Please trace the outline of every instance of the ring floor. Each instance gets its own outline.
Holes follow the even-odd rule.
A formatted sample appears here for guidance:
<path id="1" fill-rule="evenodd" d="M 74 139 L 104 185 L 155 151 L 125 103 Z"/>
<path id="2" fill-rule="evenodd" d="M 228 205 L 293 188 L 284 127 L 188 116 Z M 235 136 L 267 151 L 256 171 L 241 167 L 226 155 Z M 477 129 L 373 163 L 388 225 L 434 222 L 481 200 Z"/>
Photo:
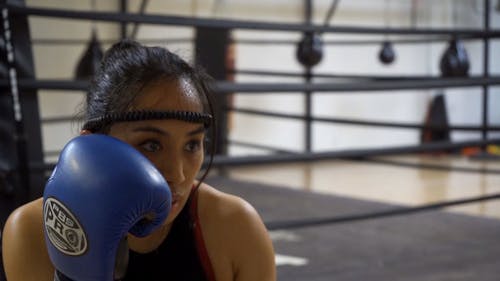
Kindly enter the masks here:
<path id="1" fill-rule="evenodd" d="M 437 210 L 384 218 L 270 231 L 276 253 L 278 281 L 304 280 L 498 280 L 500 273 L 500 199 Z M 500 193 L 500 174 L 453 170 L 418 169 L 371 162 L 345 161 L 341 160 L 304 164 L 266 165 L 258 167 L 233 168 L 228 170 L 229 177 L 211 177 L 208 182 L 220 189 L 243 197 L 255 206 L 265 222 L 269 222 L 350 215 L 382 211 L 402 206 L 415 205 Z M 397 156 L 383 159 L 397 162 L 444 165 L 448 167 L 496 170 L 500 168 L 499 161 L 476 161 L 461 157 L 436 156 Z"/>
<path id="2" fill-rule="evenodd" d="M 228 173 L 230 178 L 265 184 L 281 186 L 299 190 L 312 191 L 324 194 L 330 194 L 380 202 L 407 205 L 417 205 L 500 193 L 500 156 L 495 160 L 477 160 L 467 157 L 452 155 L 403 155 L 389 157 L 377 158 L 372 161 L 353 161 L 343 160 L 321 161 L 316 162 L 272 165 L 264 165 L 229 169 Z M 450 208 L 446 210 L 481 216 L 492 217 L 500 219 L 500 199 Z M 426 169 L 388 164 L 388 162 L 421 165 L 438 165 L 441 169 Z M 386 161 L 386 164 L 377 163 L 377 160 Z M 489 173 L 480 173 L 479 170 L 490 171 Z"/>

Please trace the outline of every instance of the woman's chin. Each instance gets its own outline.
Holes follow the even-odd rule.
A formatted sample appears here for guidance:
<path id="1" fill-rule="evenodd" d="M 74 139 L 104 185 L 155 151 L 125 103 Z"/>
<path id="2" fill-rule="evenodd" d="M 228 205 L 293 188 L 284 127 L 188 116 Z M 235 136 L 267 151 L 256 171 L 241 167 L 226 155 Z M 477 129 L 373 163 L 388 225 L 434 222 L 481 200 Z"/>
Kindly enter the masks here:
<path id="1" fill-rule="evenodd" d="M 165 219 L 164 225 L 173 223 L 173 222 L 179 214 L 181 212 L 183 205 L 181 200 L 173 200 L 171 204 L 170 212 L 169 213 L 166 220 Z"/>

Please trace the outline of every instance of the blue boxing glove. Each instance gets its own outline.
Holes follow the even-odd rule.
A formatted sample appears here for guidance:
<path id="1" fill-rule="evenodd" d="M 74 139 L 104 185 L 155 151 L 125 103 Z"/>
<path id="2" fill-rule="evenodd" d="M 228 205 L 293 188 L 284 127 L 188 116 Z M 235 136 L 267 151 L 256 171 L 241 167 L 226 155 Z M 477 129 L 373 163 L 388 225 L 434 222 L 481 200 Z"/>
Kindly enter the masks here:
<path id="1" fill-rule="evenodd" d="M 50 258 L 57 271 L 69 278 L 78 281 L 113 281 L 115 266 L 124 254 L 128 255 L 125 238 L 128 232 L 136 236 L 143 237 L 155 230 L 167 218 L 171 205 L 171 193 L 168 185 L 161 174 L 148 159 L 131 146 L 115 138 L 103 135 L 92 134 L 74 138 L 65 147 L 53 172 L 46 185 L 44 192 L 44 226 L 46 244 Z M 127 251 L 123 251 L 124 245 Z"/>

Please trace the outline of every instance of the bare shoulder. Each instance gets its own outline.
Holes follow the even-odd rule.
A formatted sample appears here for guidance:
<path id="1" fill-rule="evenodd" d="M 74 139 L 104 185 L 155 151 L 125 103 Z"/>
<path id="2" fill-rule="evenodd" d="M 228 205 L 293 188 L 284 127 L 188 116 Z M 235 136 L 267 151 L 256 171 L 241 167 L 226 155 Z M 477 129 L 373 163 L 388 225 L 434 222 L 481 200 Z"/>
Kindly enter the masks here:
<path id="1" fill-rule="evenodd" d="M 8 219 L 6 223 L 6 227 L 9 226 L 16 229 L 26 227 L 34 227 L 33 224 L 42 225 L 43 208 L 42 204 L 44 199 L 40 198 L 33 201 L 27 203 L 21 206 L 16 209 L 10 214 Z"/>
<path id="2" fill-rule="evenodd" d="M 222 280 L 275 280 L 274 252 L 270 238 L 263 222 L 255 208 L 242 198 L 222 192 L 204 183 L 200 188 L 199 195 L 199 214 L 208 251 L 215 268 L 223 263 L 233 269 L 231 278 L 216 278 Z"/>
<path id="3" fill-rule="evenodd" d="M 53 269 L 46 250 L 43 229 L 43 206 L 42 197 L 19 207 L 11 213 L 5 224 L 2 235 L 2 252 L 6 274 L 9 281 L 22 280 L 52 280 Z"/>
<path id="4" fill-rule="evenodd" d="M 267 238 L 267 231 L 259 214 L 252 205 L 242 198 L 234 195 L 222 192 L 204 183 L 199 190 L 199 209 L 200 219 L 205 220 L 207 228 L 214 228 L 217 232 L 218 236 L 226 233 L 235 234 L 240 234 L 243 240 L 245 235 L 254 235 L 259 238 Z"/>
<path id="5" fill-rule="evenodd" d="M 43 231 L 43 214 L 42 197 L 19 207 L 10 214 L 5 224 L 3 235 L 3 242 L 6 247 L 17 241 L 24 240 L 28 242 L 36 240 L 37 236 L 41 236 L 38 234 Z M 9 240 L 12 238 L 16 238 L 11 241 Z M 23 244 L 19 246 L 25 245 Z"/>
<path id="6" fill-rule="evenodd" d="M 206 184 L 202 184 L 199 192 L 200 194 L 200 209 L 206 208 L 210 208 L 209 214 L 217 219 L 242 219 L 244 216 L 248 219 L 256 219 L 261 220 L 256 210 L 245 200 L 237 196 L 222 192 L 211 186 Z"/>

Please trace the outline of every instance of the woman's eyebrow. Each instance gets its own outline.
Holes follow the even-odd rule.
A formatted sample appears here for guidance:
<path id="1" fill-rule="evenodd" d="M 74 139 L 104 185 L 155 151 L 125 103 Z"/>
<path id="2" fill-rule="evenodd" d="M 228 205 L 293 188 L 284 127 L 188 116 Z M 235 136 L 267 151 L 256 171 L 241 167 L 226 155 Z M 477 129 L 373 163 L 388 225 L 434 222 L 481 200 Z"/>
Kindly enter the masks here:
<path id="1" fill-rule="evenodd" d="M 170 133 L 157 127 L 153 126 L 140 126 L 142 127 L 137 127 L 132 130 L 134 132 L 150 132 L 158 134 L 165 136 L 169 136 L 171 134 Z M 202 125 L 197 128 L 191 131 L 186 134 L 188 136 L 192 136 L 201 133 L 205 131 L 205 126 Z"/>
<path id="2" fill-rule="evenodd" d="M 156 133 L 161 135 L 168 136 L 169 134 L 169 133 L 159 128 L 152 126 L 140 126 L 142 127 L 137 127 L 132 130 L 134 132 L 149 132 Z"/>
<path id="3" fill-rule="evenodd" d="M 201 133 L 205 131 L 205 127 L 206 126 L 202 125 L 201 126 L 194 130 L 187 133 L 188 137 L 189 136 L 195 135 Z"/>

